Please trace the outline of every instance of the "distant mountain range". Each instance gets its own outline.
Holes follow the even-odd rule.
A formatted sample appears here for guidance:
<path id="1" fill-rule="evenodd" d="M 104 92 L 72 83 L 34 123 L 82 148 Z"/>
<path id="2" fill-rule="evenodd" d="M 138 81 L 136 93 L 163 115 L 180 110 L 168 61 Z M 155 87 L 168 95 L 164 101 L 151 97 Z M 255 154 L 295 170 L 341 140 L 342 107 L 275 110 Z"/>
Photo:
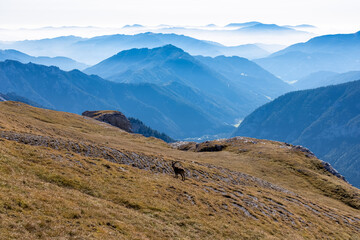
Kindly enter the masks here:
<path id="1" fill-rule="evenodd" d="M 3 62 L 0 69 L 1 83 L 0 92 L 7 93 L 13 92 L 19 96 L 23 96 L 45 107 L 69 112 L 80 113 L 87 110 L 98 109 L 112 109 L 121 111 L 128 116 L 140 119 L 152 128 L 168 134 L 174 138 L 180 139 L 214 135 L 221 137 L 232 131 L 234 124 L 259 106 L 284 93 L 292 90 L 291 86 L 283 82 L 254 63 L 246 59 L 237 57 L 193 57 L 181 49 L 170 44 L 162 47 L 151 49 L 134 49 L 123 51 L 85 70 L 86 73 L 99 75 L 100 77 L 93 75 L 89 76 L 78 71 L 65 72 L 55 67 L 48 67 L 32 64 L 23 65 L 18 62 L 10 61 Z"/>
<path id="2" fill-rule="evenodd" d="M 261 30 L 288 31 L 294 31 L 294 29 L 298 29 L 301 28 L 305 29 L 309 28 L 316 28 L 315 26 L 307 24 L 302 24 L 293 26 L 289 25 L 281 26 L 274 24 L 267 24 L 256 21 L 250 21 L 252 22 L 236 23 L 231 23 L 226 25 L 225 27 L 237 28 L 240 29 L 240 28 L 250 30 Z"/>
<path id="3" fill-rule="evenodd" d="M 182 35 L 172 34 L 152 33 L 148 32 L 134 35 L 125 35 L 121 34 L 100 36 L 91 38 L 81 38 L 72 36 L 53 38 L 54 39 L 31 40 L 12 42 L 0 43 L 0 48 L 11 48 L 34 55 L 59 56 L 66 56 L 81 62 L 91 65 L 99 62 L 121 51 L 136 48 L 153 48 L 171 44 L 183 49 L 191 54 L 196 55 L 212 56 L 225 55 L 233 56 L 234 55 L 249 58 L 258 58 L 268 56 L 269 52 L 254 44 L 247 44 L 238 46 L 228 47 L 215 42 L 206 41 L 200 40 Z"/>
<path id="4" fill-rule="evenodd" d="M 216 112 L 227 112 L 216 116 L 225 122 L 231 122 L 235 119 L 243 117 L 257 107 L 273 98 L 291 90 L 290 86 L 263 69 L 256 64 L 246 59 L 237 57 L 219 57 L 215 58 L 195 57 L 172 45 L 167 45 L 163 47 L 151 49 L 146 48 L 123 51 L 85 70 L 89 74 L 95 74 L 112 81 L 126 83 L 141 83 L 164 84 L 168 87 L 173 87 L 177 86 L 178 90 L 176 94 L 180 95 L 185 99 L 190 99 L 189 90 L 192 89 L 202 96 L 203 101 L 195 100 L 201 98 L 193 96 L 191 102 L 198 103 L 196 105 L 205 106 L 213 102 L 213 106 L 217 106 L 224 111 L 218 110 Z M 169 84 L 173 82 L 177 84 Z M 208 109 L 216 109 L 214 107 Z"/>
<path id="5" fill-rule="evenodd" d="M 76 69 L 82 70 L 89 66 L 88 65 L 81 63 L 78 62 L 72 59 L 65 57 L 34 57 L 18 51 L 12 49 L 9 49 L 5 50 L 0 50 L 0 61 L 9 60 L 14 60 L 19 61 L 23 63 L 28 63 L 30 62 L 44 65 L 49 66 L 56 66 L 66 71 Z"/>
<path id="6" fill-rule="evenodd" d="M 265 58 L 254 60 L 262 67 L 285 80 L 289 81 L 298 80 L 312 73 L 320 71 L 331 71 L 340 73 L 344 72 L 360 70 L 360 32 L 352 34 L 346 34 L 326 35 L 313 38 L 306 42 L 295 44 L 277 52 Z"/>
<path id="7" fill-rule="evenodd" d="M 154 129 L 169 134 L 172 138 L 182 139 L 188 137 L 196 137 L 209 134 L 210 135 L 232 131 L 233 127 L 226 124 L 218 119 L 217 115 L 226 112 L 221 106 L 217 106 L 212 101 L 203 107 L 190 102 L 194 98 L 198 97 L 201 101 L 205 101 L 190 88 L 184 87 L 189 95 L 189 100 L 185 101 L 183 97 L 176 95 L 176 90 L 183 91 L 182 86 L 170 84 L 166 86 L 159 86 L 152 84 L 126 84 L 107 81 L 97 76 L 89 76 L 77 70 L 65 72 L 56 67 L 48 67 L 31 63 L 25 64 L 15 61 L 7 60 L 0 63 L 0 93 L 15 93 L 48 108 L 81 114 L 85 110 L 108 109 L 119 110 L 128 116 L 140 119 L 147 125 Z M 210 111 L 212 105 L 214 110 Z"/>
<path id="8" fill-rule="evenodd" d="M 244 119 L 237 130 L 234 135 L 239 136 L 244 136 L 288 142 L 294 144 L 299 144 L 309 148 L 320 158 L 332 164 L 349 182 L 360 188 L 360 106 L 359 102 L 360 96 L 360 80 L 348 83 L 309 90 L 299 91 L 288 93 L 261 107 L 256 110 Z"/>

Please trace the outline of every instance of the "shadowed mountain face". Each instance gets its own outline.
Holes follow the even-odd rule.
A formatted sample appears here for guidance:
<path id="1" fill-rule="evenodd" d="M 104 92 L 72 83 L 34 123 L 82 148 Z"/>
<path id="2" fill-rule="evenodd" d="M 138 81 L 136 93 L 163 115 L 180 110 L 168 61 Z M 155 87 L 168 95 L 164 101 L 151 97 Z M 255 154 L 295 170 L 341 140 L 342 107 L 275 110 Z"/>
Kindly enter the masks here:
<path id="1" fill-rule="evenodd" d="M 222 133 L 231 131 L 232 127 L 226 125 L 215 115 L 222 111 L 220 106 L 210 103 L 206 106 L 212 106 L 215 111 L 205 111 L 205 108 L 186 102 L 176 94 L 177 88 L 169 85 L 163 87 L 150 84 L 124 84 L 107 81 L 97 76 L 89 76 L 77 70 L 65 72 L 56 67 L 49 67 L 33 64 L 22 64 L 18 62 L 8 60 L 0 63 L 0 92 L 7 93 L 12 92 L 20 96 L 24 96 L 30 100 L 38 103 L 45 107 L 79 114 L 87 110 L 106 109 L 115 109 L 120 111 L 129 116 L 135 117 L 143 121 L 152 128 L 166 133 L 175 138 L 181 139 L 187 137 L 195 137 L 210 134 Z M 188 89 L 189 94 L 196 98 L 202 99 L 192 90 Z M 170 92 L 168 89 L 174 89 Z"/>
<path id="2" fill-rule="evenodd" d="M 298 80 L 314 72 L 323 71 L 346 72 L 351 71 L 360 70 L 360 32 L 352 34 L 347 34 L 327 35 L 313 38 L 307 42 L 293 45 L 273 54 L 268 57 L 256 60 L 254 61 L 267 70 L 280 77 L 284 80 L 292 81 L 293 80 Z"/>
<path id="3" fill-rule="evenodd" d="M 197 92 L 205 98 L 206 102 L 215 102 L 227 111 L 227 115 L 220 116 L 224 122 L 233 123 L 235 119 L 241 118 L 258 106 L 266 102 L 272 97 L 277 96 L 290 90 L 290 86 L 275 77 L 255 64 L 243 58 L 230 57 L 206 58 L 199 57 L 195 58 L 182 50 L 172 45 L 165 45 L 167 46 L 151 49 L 133 49 L 121 52 L 85 70 L 89 74 L 96 74 L 107 79 L 117 82 L 130 83 L 141 83 L 168 84 L 175 81 L 177 88 L 177 94 L 182 95 L 186 100 L 188 96 L 186 88 L 183 93 L 178 87 L 181 85 L 187 86 Z"/>
<path id="4" fill-rule="evenodd" d="M 355 82 L 309 90 L 288 93 L 261 107 L 245 118 L 235 133 L 237 135 L 290 142 L 294 144 L 300 144 L 309 148 L 320 158 L 330 163 L 351 183 L 360 188 L 360 150 L 360 106 L 359 102 L 360 96 L 360 80 Z"/>
<path id="5" fill-rule="evenodd" d="M 56 66 L 66 71 L 76 69 L 82 70 L 89 66 L 85 65 L 87 64 L 80 63 L 72 59 L 64 57 L 34 57 L 15 50 L 10 49 L 6 50 L 0 50 L 0 61 L 9 60 L 15 60 L 24 63 L 28 63 L 30 62 L 44 65 L 49 66 Z"/>

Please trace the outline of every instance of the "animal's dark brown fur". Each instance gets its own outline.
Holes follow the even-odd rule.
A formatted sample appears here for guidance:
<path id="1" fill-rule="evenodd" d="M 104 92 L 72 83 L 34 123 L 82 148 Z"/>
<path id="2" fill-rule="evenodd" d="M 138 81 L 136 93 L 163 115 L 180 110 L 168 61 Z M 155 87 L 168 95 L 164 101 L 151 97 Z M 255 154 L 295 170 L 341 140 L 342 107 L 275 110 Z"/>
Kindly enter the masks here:
<path id="1" fill-rule="evenodd" d="M 185 170 L 181 167 L 175 166 L 178 161 L 174 162 L 172 162 L 172 167 L 175 173 L 175 176 L 177 179 L 178 175 L 181 175 L 183 182 L 185 179 Z"/>

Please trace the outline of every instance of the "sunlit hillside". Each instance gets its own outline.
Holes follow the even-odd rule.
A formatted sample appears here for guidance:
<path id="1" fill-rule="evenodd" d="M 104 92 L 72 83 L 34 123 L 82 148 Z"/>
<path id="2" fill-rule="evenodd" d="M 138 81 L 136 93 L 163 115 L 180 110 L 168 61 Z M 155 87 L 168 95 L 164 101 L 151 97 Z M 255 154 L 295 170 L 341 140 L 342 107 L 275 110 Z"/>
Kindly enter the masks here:
<path id="1" fill-rule="evenodd" d="M 328 171 L 326 165 L 305 149 L 284 143 L 239 137 L 204 143 L 178 143 L 169 145 L 160 140 L 128 133 L 104 123 L 79 115 L 36 108 L 17 102 L 1 102 L 0 110 L 0 239 L 199 239 L 358 239 L 360 232 L 360 191 Z M 179 161 L 186 170 L 186 181 L 175 178 L 171 165 L 172 161 Z"/>

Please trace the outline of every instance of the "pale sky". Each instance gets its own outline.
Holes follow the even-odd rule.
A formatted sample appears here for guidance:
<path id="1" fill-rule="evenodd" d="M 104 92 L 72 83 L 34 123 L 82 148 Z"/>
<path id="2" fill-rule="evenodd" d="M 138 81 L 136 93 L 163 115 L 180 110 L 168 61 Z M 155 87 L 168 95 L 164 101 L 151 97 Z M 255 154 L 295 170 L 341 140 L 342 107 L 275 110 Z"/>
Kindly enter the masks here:
<path id="1" fill-rule="evenodd" d="M 339 29 L 348 32 L 360 30 L 360 0 L 222 0 L 218 1 L 208 0 L 0 0 L 0 28 L 33 28 L 47 26 L 88 26 L 111 27 L 120 27 L 124 25 L 136 23 L 146 25 L 168 24 L 175 25 L 204 25 L 212 23 L 219 25 L 225 25 L 232 22 L 259 21 L 266 23 L 275 23 L 281 25 L 306 23 L 321 27 Z"/>

